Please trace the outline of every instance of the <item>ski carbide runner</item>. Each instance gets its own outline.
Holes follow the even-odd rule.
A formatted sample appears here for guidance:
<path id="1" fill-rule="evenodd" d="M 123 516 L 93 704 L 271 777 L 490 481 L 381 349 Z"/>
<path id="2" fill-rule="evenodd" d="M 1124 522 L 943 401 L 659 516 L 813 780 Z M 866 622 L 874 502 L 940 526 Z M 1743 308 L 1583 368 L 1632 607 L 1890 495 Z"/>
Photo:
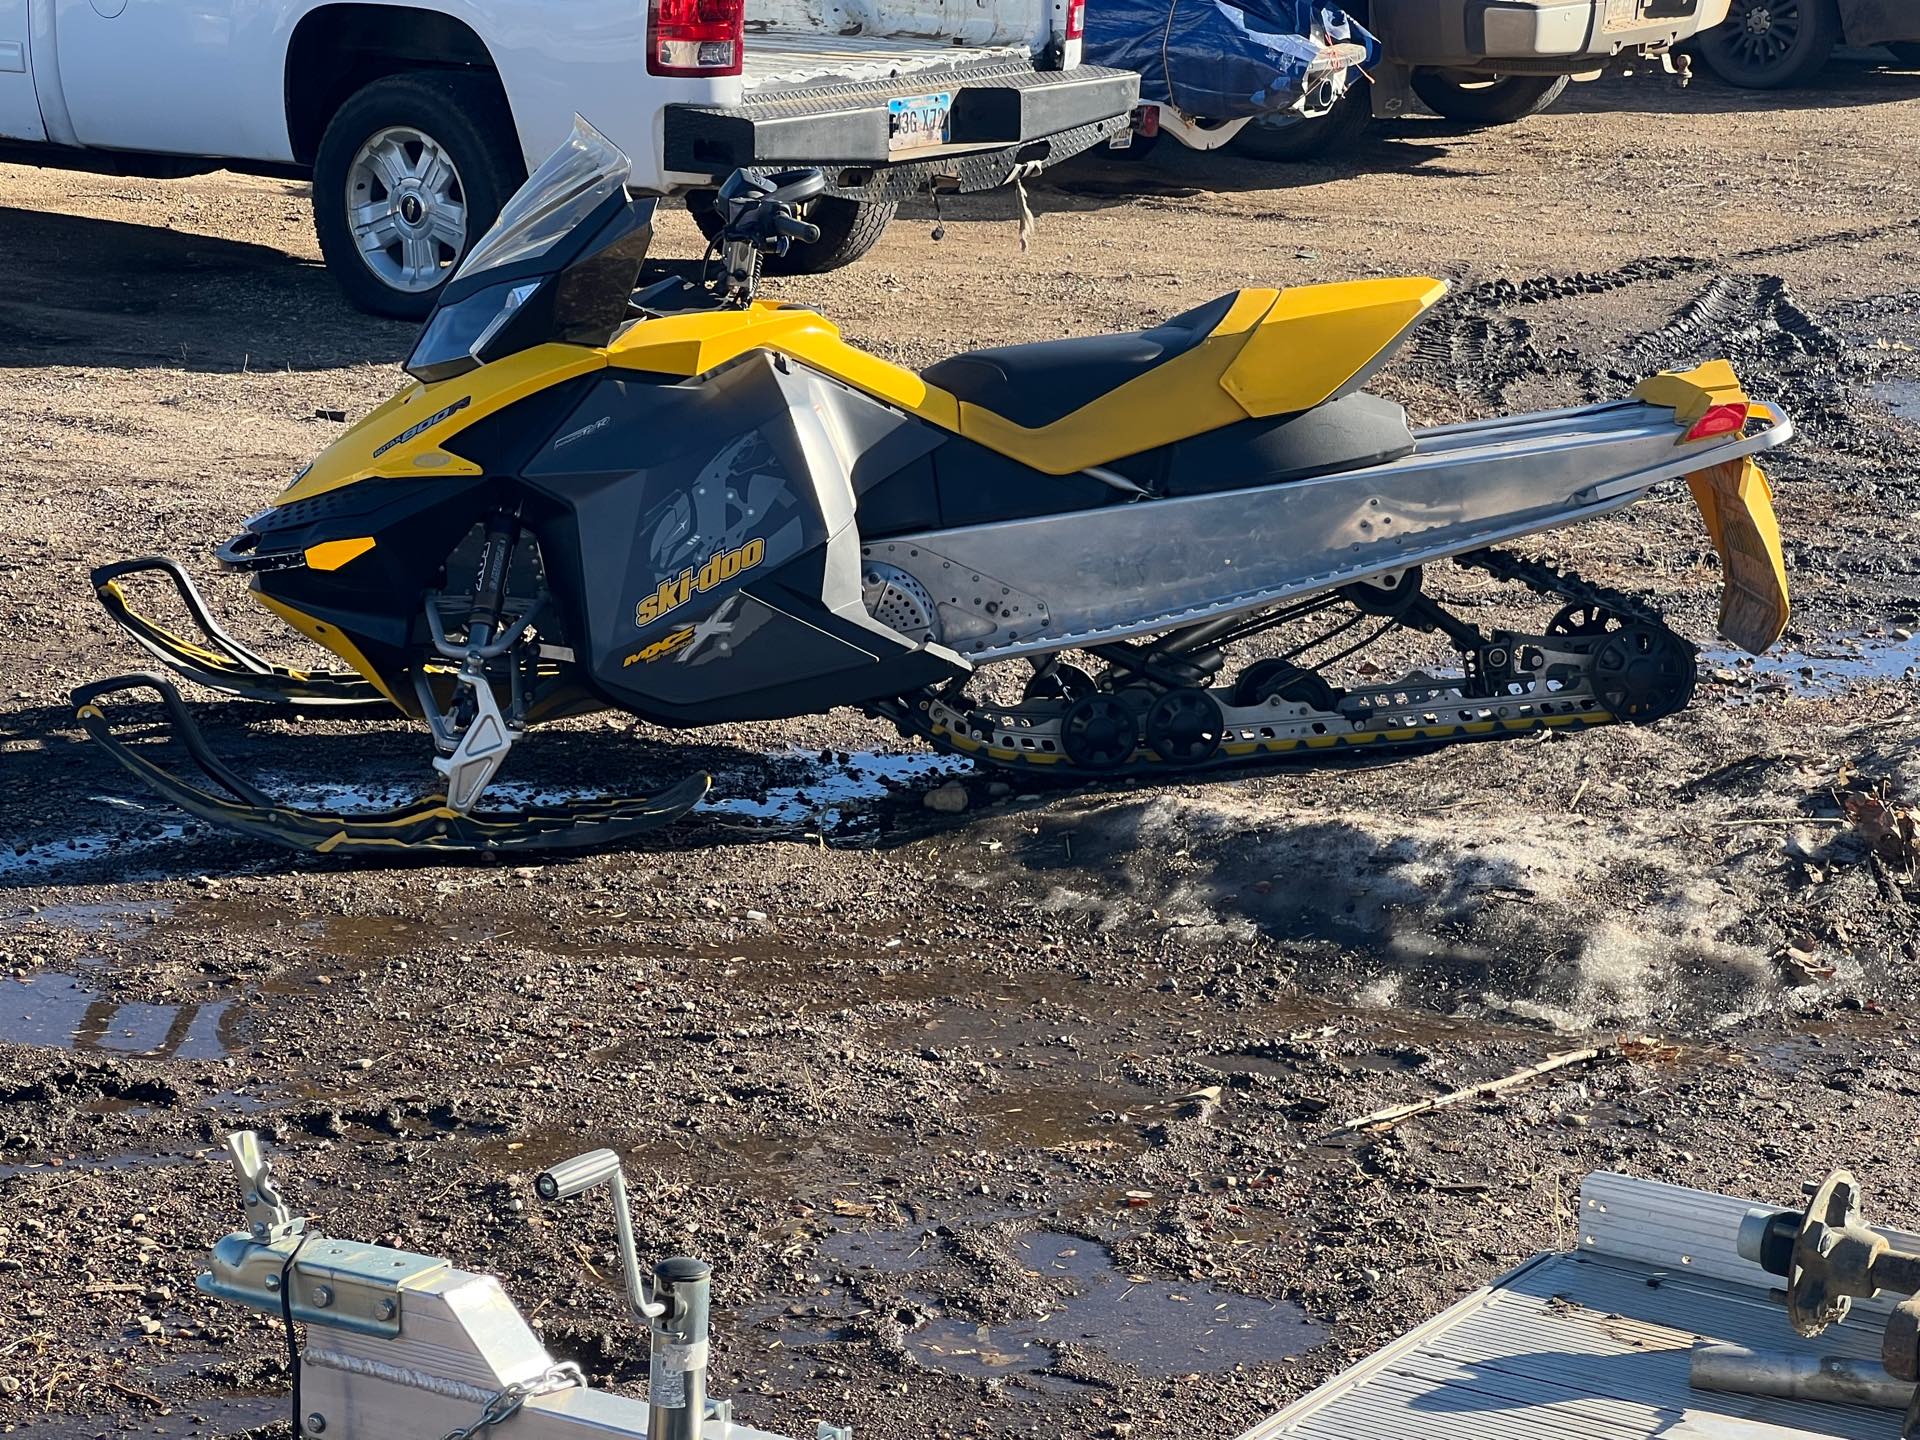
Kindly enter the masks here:
<path id="1" fill-rule="evenodd" d="M 1472 675 L 1430 676 L 1414 671 L 1396 684 L 1347 688 L 1341 712 L 1314 711 L 1308 704 L 1222 705 L 1226 729 L 1216 754 L 1202 761 L 1181 763 L 1164 760 L 1142 738 L 1126 763 L 1098 768 L 1075 764 L 1055 740 L 1061 721 L 1022 719 L 1019 706 L 1003 709 L 931 692 L 901 697 L 877 708 L 903 730 L 939 750 L 994 768 L 1073 779 L 1120 779 L 1217 770 L 1266 758 L 1338 750 L 1429 749 L 1445 743 L 1505 738 L 1551 730 L 1580 730 L 1621 721 L 1593 692 L 1590 673 L 1568 691 L 1503 696 L 1466 695 Z M 1568 568 L 1492 547 L 1453 556 L 1455 564 L 1519 583 L 1534 593 L 1603 612 L 1614 627 L 1624 622 L 1654 630 L 1692 656 L 1695 648 L 1637 597 L 1587 581 Z M 1585 638 L 1496 632 L 1493 644 L 1536 647 L 1550 663 L 1586 665 L 1591 656 L 1565 646 Z M 1354 710 L 1372 710 L 1364 720 L 1354 721 Z"/>

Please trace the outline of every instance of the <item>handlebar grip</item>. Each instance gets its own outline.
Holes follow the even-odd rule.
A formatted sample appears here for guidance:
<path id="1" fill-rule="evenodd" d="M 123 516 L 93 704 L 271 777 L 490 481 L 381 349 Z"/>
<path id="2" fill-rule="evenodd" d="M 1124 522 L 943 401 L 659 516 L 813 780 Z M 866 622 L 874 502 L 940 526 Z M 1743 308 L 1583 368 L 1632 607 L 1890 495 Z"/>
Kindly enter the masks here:
<path id="1" fill-rule="evenodd" d="M 780 215 L 775 222 L 778 232 L 801 242 L 810 244 L 818 241 L 822 234 L 820 227 L 810 222 L 792 216 Z"/>
<path id="2" fill-rule="evenodd" d="M 602 1148 L 576 1156 L 555 1165 L 537 1176 L 534 1182 L 536 1193 L 548 1202 L 573 1198 L 611 1180 L 620 1173 L 621 1161 L 617 1153 L 610 1149 Z"/>

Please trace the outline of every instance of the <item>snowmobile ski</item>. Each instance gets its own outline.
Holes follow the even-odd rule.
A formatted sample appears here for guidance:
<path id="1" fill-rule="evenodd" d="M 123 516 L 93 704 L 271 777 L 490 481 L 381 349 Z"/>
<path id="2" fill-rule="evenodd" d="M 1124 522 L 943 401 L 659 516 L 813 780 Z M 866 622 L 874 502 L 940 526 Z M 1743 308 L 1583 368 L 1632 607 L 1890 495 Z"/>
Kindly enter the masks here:
<path id="1" fill-rule="evenodd" d="M 761 261 L 812 235 L 804 207 L 826 184 L 819 171 L 735 175 L 722 186 L 708 278 L 635 288 L 656 202 L 627 192 L 628 160 L 582 121 L 447 282 L 406 366 L 415 382 L 347 431 L 216 554 L 276 616 L 350 667 L 322 673 L 271 663 L 223 631 L 178 565 L 147 559 L 96 571 L 95 586 L 111 615 L 175 672 L 230 695 L 344 714 L 389 705 L 431 732 L 434 793 L 383 815 L 313 814 L 277 804 L 214 761 L 171 685 L 144 674 L 75 692 L 81 726 L 131 771 L 192 813 L 283 844 L 332 853 L 594 845 L 645 832 L 697 803 L 704 779 L 656 796 L 498 814 L 482 804 L 513 747 L 543 721 L 604 709 L 678 729 L 862 708 L 936 747 L 992 765 L 1065 776 L 1150 778 L 1322 752 L 1381 751 L 1662 718 L 1688 703 L 1696 674 L 1694 647 L 1633 598 L 1497 547 L 1621 509 L 1666 483 L 1685 480 L 1722 566 L 1721 634 L 1755 654 L 1777 641 L 1790 615 L 1783 547 L 1760 455 L 1792 438 L 1790 419 L 1746 393 L 1726 361 L 1649 377 L 1618 401 L 1420 429 L 1366 385 L 1446 292 L 1421 276 L 1233 292 L 1143 331 L 968 351 L 915 374 L 854 348 L 817 312 L 755 299 Z M 122 689 L 154 689 L 210 788 L 170 774 L 115 736 L 100 702 Z M 1450 562 L 1559 603 L 1545 624 L 1471 624 L 1428 588 Z M 133 609 L 121 582 L 146 570 L 168 576 L 206 641 L 185 640 Z M 1369 650 L 1393 636 L 1443 658 L 1392 677 Z M 1030 666 L 1023 688 L 975 683 Z"/>
<path id="2" fill-rule="evenodd" d="M 221 762 L 212 752 L 177 689 L 162 676 L 135 673 L 77 688 L 72 696 L 81 729 L 118 762 L 178 808 L 203 821 L 249 836 L 320 855 L 390 857 L 402 851 L 435 853 L 588 849 L 624 843 L 680 819 L 702 801 L 711 785 L 708 775 L 692 775 L 653 797 L 601 797 L 506 811 L 462 811 L 451 808 L 442 794 L 384 811 L 326 812 L 279 804 Z M 118 734 L 103 702 L 110 696 L 141 689 L 152 691 L 162 705 L 170 734 L 182 744 L 209 788 L 173 774 Z"/>

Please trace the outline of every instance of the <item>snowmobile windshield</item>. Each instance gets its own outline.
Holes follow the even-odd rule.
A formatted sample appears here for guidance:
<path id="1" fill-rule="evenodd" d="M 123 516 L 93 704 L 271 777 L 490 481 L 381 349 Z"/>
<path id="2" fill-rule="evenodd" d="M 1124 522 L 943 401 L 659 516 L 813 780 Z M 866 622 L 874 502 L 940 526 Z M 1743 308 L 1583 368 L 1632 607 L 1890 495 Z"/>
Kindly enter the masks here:
<path id="1" fill-rule="evenodd" d="M 477 243 L 454 274 L 457 281 L 545 254 L 625 184 L 633 169 L 629 157 L 584 119 L 576 115 L 571 135 L 547 158 L 503 208 L 493 227 Z"/>
<path id="2" fill-rule="evenodd" d="M 406 365 L 408 372 L 426 384 L 446 379 L 547 341 L 604 346 L 628 316 L 629 298 L 650 241 L 655 199 L 631 197 L 625 185 L 632 171 L 629 158 L 590 124 L 576 116 L 572 133 L 510 200 L 443 289 Z"/>

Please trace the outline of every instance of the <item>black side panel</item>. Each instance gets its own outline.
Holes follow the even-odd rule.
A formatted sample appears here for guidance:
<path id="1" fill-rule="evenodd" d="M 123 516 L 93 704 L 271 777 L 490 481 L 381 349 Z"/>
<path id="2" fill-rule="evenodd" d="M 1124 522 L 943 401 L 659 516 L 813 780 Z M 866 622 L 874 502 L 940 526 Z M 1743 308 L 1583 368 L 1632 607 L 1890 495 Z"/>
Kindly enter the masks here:
<path id="1" fill-rule="evenodd" d="M 490 475 L 518 474 L 555 433 L 561 420 L 571 413 L 597 378 L 589 374 L 558 383 L 474 422 L 444 442 L 442 448 L 478 465 Z"/>
<path id="2" fill-rule="evenodd" d="M 922 372 L 928 382 L 1028 429 L 1053 423 L 1095 399 L 1199 344 L 1217 327 L 1231 309 L 1240 292 L 1232 292 L 1147 330 L 981 350 L 950 357 Z"/>
<path id="3" fill-rule="evenodd" d="M 941 525 L 939 501 L 934 463 L 931 457 L 924 456 L 871 484 L 859 497 L 858 521 L 863 539 L 938 529 Z"/>
<path id="4" fill-rule="evenodd" d="M 251 582 L 253 588 L 349 635 L 381 673 L 392 674 L 403 668 L 422 621 L 424 593 L 440 584 L 443 565 L 477 518 L 498 502 L 502 487 L 483 478 L 369 479 L 313 499 L 272 509 L 255 521 L 256 554 L 299 552 L 325 541 L 373 537 L 376 544 L 335 570 L 315 570 L 302 565 L 260 571 Z"/>
<path id="5" fill-rule="evenodd" d="M 963 668 L 869 623 L 860 602 L 853 471 L 870 459 L 912 466 L 939 437 L 923 425 L 793 364 L 757 352 L 700 379 L 674 382 L 612 374 L 600 376 L 523 472 L 553 592 L 573 604 L 566 628 L 595 686 L 608 699 L 662 724 L 690 725 L 792 715 L 894 694 L 961 673 Z"/>
<path id="6" fill-rule="evenodd" d="M 942 529 L 1089 509 L 1126 499 L 1122 491 L 1086 475 L 1053 476 L 1042 473 L 976 443 L 957 438 L 942 446 L 933 456 Z"/>
<path id="7" fill-rule="evenodd" d="M 1416 445 L 1402 406 L 1373 395 L 1358 392 L 1288 416 L 1247 420 L 1118 462 L 1114 468 L 1160 495 L 1181 496 L 1260 486 L 1388 461 L 1412 453 Z"/>
<path id="8" fill-rule="evenodd" d="M 862 490 L 859 502 L 859 530 L 865 539 L 1098 508 L 1129 499 L 1124 492 L 1086 475 L 1055 476 L 1042 473 L 962 437 L 948 437 L 929 456 L 919 457 Z"/>

